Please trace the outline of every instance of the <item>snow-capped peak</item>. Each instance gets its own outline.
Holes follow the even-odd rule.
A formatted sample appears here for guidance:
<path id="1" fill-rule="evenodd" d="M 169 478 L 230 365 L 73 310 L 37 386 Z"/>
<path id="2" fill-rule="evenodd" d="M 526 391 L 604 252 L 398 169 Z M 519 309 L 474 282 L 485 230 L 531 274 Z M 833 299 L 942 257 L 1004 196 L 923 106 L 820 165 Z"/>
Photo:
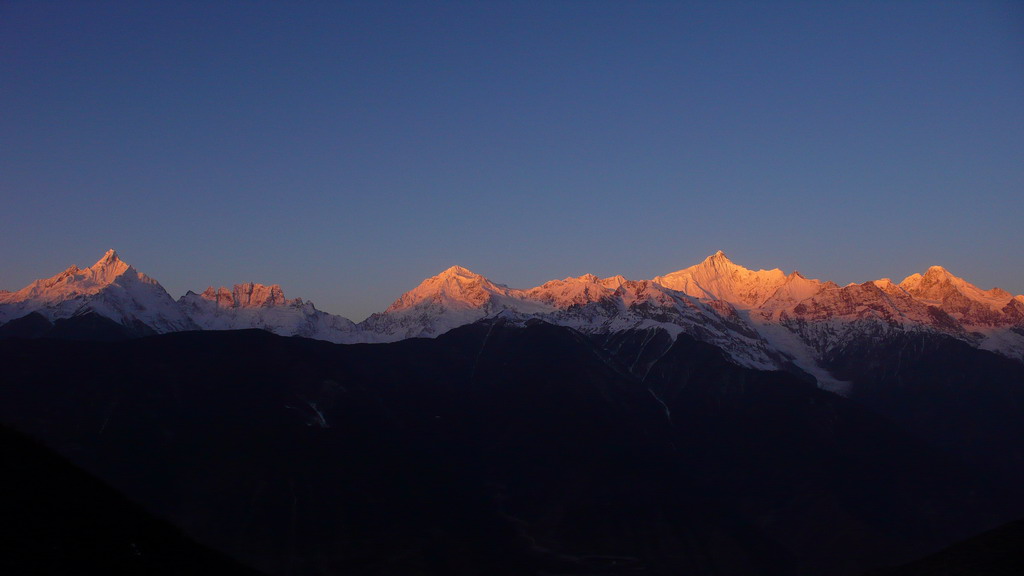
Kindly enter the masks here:
<path id="1" fill-rule="evenodd" d="M 928 268 L 924 274 L 916 273 L 905 278 L 899 286 L 916 296 L 928 298 L 927 294 L 935 295 L 936 299 L 941 299 L 941 294 L 953 290 L 958 290 L 967 286 L 971 286 L 968 282 L 954 275 L 942 266 L 935 265 Z"/>
<path id="2" fill-rule="evenodd" d="M 617 279 L 607 279 L 603 280 L 592 274 L 585 274 L 578 277 L 571 277 L 560 280 L 552 280 L 525 292 L 526 297 L 552 305 L 558 308 L 566 308 L 576 305 L 583 305 L 612 296 L 625 280 L 619 283 Z"/>
<path id="3" fill-rule="evenodd" d="M 753 271 L 733 263 L 720 249 L 697 265 L 662 276 L 656 277 L 653 281 L 667 288 L 679 291 L 696 298 L 716 300 L 724 300 L 740 308 L 753 308 L 762 304 L 781 286 L 786 282 L 786 274 L 778 269 Z"/>
<path id="4" fill-rule="evenodd" d="M 812 297 L 822 289 L 823 284 L 820 280 L 807 278 L 795 271 L 784 278 L 783 282 L 759 307 L 769 310 L 779 309 Z"/>
<path id="5" fill-rule="evenodd" d="M 113 264 L 121 262 L 115 249 L 109 249 L 96 263 L 96 265 L 102 265 Z"/>
<path id="6" fill-rule="evenodd" d="M 902 281 L 898 286 L 918 300 L 938 307 L 968 325 L 993 325 L 1003 322 L 1003 310 L 1013 299 L 1012 295 L 1002 289 L 983 290 L 961 278 L 957 277 L 941 266 L 930 266 L 924 274 L 913 274 Z"/>
<path id="7" fill-rule="evenodd" d="M 310 301 L 286 299 L 281 287 L 250 282 L 227 288 L 209 287 L 200 294 L 190 292 L 175 303 L 157 282 L 122 261 L 116 251 L 109 250 L 89 268 L 69 267 L 53 277 L 38 280 L 16 292 L 0 292 L 0 324 L 37 311 L 52 321 L 92 312 L 133 328 L 144 325 L 158 332 L 192 329 L 262 328 L 283 335 L 296 335 L 340 342 L 384 342 L 413 337 L 432 337 L 483 318 L 500 316 L 522 320 L 537 318 L 601 335 L 620 330 L 658 326 L 674 334 L 684 332 L 727 349 L 736 361 L 761 368 L 780 367 L 786 358 L 820 378 L 831 378 L 818 363 L 826 352 L 865 337 L 877 338 L 903 330 L 934 331 L 1017 358 L 1024 358 L 1024 295 L 1015 296 L 997 288 L 984 291 L 937 265 L 895 284 L 887 278 L 844 287 L 776 269 L 753 271 L 734 263 L 720 249 L 696 265 L 650 280 L 631 281 L 621 276 L 603 278 L 590 274 L 550 281 L 529 290 L 511 289 L 461 266 L 452 266 L 427 279 L 395 301 L 385 312 L 375 314 L 360 324 L 316 309 Z"/>
<path id="8" fill-rule="evenodd" d="M 134 270 L 131 266 L 119 259 L 116 251 L 110 250 L 91 267 L 82 269 L 75 265 L 70 266 L 62 272 L 50 278 L 35 281 L 21 290 L 9 294 L 9 301 L 38 300 L 42 302 L 48 302 L 66 300 L 81 295 L 95 294 L 112 284 L 137 281 L 149 284 L 157 284 L 155 280 Z"/>
<path id="9" fill-rule="evenodd" d="M 266 285 L 250 282 L 234 285 L 232 289 L 209 287 L 199 295 L 191 291 L 178 300 L 179 307 L 202 329 L 217 330 L 260 328 L 285 336 L 300 336 L 338 342 L 343 341 L 354 328 L 354 324 L 346 318 L 317 310 L 311 302 L 298 298 L 287 300 L 282 289 L 278 284 Z"/>
<path id="10" fill-rule="evenodd" d="M 175 303 L 157 281 L 139 272 L 119 258 L 116 250 L 109 250 L 92 266 L 84 270 L 72 265 L 56 276 L 35 281 L 19 291 L 0 295 L 0 318 L 16 318 L 35 310 L 53 320 L 88 312 L 94 312 L 125 325 L 138 321 L 159 332 L 194 328 L 177 307 Z"/>
<path id="11" fill-rule="evenodd" d="M 103 285 L 109 284 L 113 282 L 120 276 L 129 270 L 131 266 L 121 260 L 115 250 L 111 249 L 106 252 L 94 265 L 85 271 L 90 279 L 98 284 Z"/>
<path id="12" fill-rule="evenodd" d="M 702 263 L 709 264 L 718 264 L 729 265 L 733 264 L 732 262 L 726 255 L 723 250 L 717 250 L 716 252 L 706 258 Z"/>
<path id="13" fill-rule="evenodd" d="M 390 313 L 413 307 L 424 302 L 438 304 L 446 307 L 467 308 L 481 308 L 495 296 L 506 296 L 511 292 L 508 288 L 495 284 L 486 278 L 460 266 L 452 266 L 439 274 L 424 280 L 414 289 L 404 294 L 384 312 Z"/>
<path id="14" fill-rule="evenodd" d="M 440 273 L 434 278 L 450 278 L 454 277 L 469 278 L 483 278 L 483 276 L 479 275 L 464 267 L 457 265 L 453 265 Z"/>
<path id="15" fill-rule="evenodd" d="M 918 273 L 908 276 L 898 285 L 912 295 L 920 299 L 940 302 L 957 294 L 965 296 L 974 301 L 989 303 L 990 300 L 1001 300 L 1000 306 L 1005 305 L 1010 298 L 1009 294 L 1002 290 L 996 289 L 988 291 L 983 290 L 961 278 L 954 275 L 941 266 L 930 266 L 923 275 Z M 991 305 L 997 304 L 993 301 Z"/>

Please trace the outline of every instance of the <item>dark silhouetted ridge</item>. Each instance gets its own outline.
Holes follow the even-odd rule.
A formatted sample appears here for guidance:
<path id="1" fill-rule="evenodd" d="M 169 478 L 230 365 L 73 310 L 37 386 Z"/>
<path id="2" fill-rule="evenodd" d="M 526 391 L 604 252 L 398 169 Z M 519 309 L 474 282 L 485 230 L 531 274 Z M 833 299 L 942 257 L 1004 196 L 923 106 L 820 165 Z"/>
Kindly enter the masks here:
<path id="1" fill-rule="evenodd" d="M 215 551 L 202 547 L 186 537 L 176 528 L 154 517 L 109 487 L 39 444 L 4 426 L 0 426 L 0 499 L 5 532 L 3 552 L 0 556 L 0 572 L 7 574 L 69 575 L 74 574 L 136 574 L 159 575 L 214 574 L 229 576 L 257 576 L 257 572 L 246 568 Z"/>

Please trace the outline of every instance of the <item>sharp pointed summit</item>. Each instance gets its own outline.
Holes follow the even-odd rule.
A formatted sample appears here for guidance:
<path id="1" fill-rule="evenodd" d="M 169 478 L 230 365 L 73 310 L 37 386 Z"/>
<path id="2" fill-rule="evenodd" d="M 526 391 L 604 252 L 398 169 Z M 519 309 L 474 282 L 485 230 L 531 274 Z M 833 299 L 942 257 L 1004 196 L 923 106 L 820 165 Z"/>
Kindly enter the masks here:
<path id="1" fill-rule="evenodd" d="M 114 249 L 109 249 L 103 256 L 99 261 L 97 261 L 96 265 L 100 265 L 112 263 L 116 262 L 120 260 L 117 251 Z"/>
<path id="2" fill-rule="evenodd" d="M 85 270 L 73 265 L 55 277 L 35 281 L 17 292 L 4 294 L 0 299 L 0 321 L 20 317 L 36 311 L 51 321 L 91 313 L 105 317 L 136 332 L 142 328 L 157 332 L 168 332 L 195 328 L 194 324 L 188 320 L 174 301 L 157 281 L 139 272 L 120 259 L 116 251 L 111 248 L 93 265 Z"/>
<path id="3" fill-rule="evenodd" d="M 410 308 L 425 303 L 460 308 L 481 308 L 495 296 L 507 295 L 509 289 L 495 284 L 483 276 L 475 273 L 461 266 L 451 266 L 440 273 L 424 280 L 414 289 L 404 294 L 389 307 L 385 312 L 394 312 Z"/>
<path id="4" fill-rule="evenodd" d="M 424 280 L 414 289 L 404 294 L 382 313 L 372 315 L 361 326 L 366 341 L 391 341 L 412 337 L 434 337 L 456 327 L 499 314 L 504 310 L 513 310 L 520 313 L 551 312 L 551 307 L 525 297 L 524 291 L 511 289 L 506 286 L 496 284 L 485 277 L 460 266 L 452 266 L 440 273 Z"/>
<path id="5" fill-rule="evenodd" d="M 936 286 L 946 286 L 956 284 L 966 284 L 966 281 L 954 275 L 942 266 L 934 265 L 927 268 L 924 274 L 918 273 L 913 274 L 905 278 L 899 285 L 909 291 L 913 291 L 922 292 L 930 290 Z"/>
<path id="6" fill-rule="evenodd" d="M 104 285 L 112 283 L 116 281 L 116 279 L 130 270 L 135 271 L 132 267 L 120 259 L 115 249 L 110 249 L 91 267 L 85 270 L 91 281 Z M 150 278 L 142 274 L 137 274 L 138 279 L 144 282 L 151 283 L 155 282 Z"/>
<path id="7" fill-rule="evenodd" d="M 742 268 L 731 261 L 723 250 L 718 250 L 707 257 L 693 268 L 701 267 L 719 270 L 730 270 L 734 268 Z"/>
<path id="8" fill-rule="evenodd" d="M 741 308 L 749 308 L 758 306 L 766 301 L 786 280 L 786 275 L 780 269 L 752 271 L 732 262 L 720 249 L 699 264 L 662 276 L 656 277 L 653 281 L 663 286 L 700 299 L 722 300 Z"/>
<path id="9" fill-rule="evenodd" d="M 443 271 L 435 277 L 444 278 L 456 277 L 477 278 L 482 278 L 482 276 L 473 272 L 467 268 L 457 265 L 453 265 Z"/>
<path id="10" fill-rule="evenodd" d="M 723 250 L 717 250 L 716 252 L 706 258 L 705 261 L 722 262 L 726 262 L 731 263 L 731 262 Z"/>

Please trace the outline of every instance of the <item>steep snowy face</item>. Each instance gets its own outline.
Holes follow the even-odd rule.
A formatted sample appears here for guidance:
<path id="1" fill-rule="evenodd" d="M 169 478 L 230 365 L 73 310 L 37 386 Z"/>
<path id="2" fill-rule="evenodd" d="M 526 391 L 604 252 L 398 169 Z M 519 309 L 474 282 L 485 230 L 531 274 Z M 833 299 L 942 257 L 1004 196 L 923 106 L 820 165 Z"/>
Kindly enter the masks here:
<path id="1" fill-rule="evenodd" d="M 601 334 L 630 329 L 664 328 L 674 335 L 684 333 L 723 347 L 740 364 L 760 368 L 777 368 L 783 359 L 768 349 L 767 345 L 738 315 L 734 307 L 725 301 L 701 302 L 690 296 L 648 280 L 632 281 L 620 276 L 601 279 L 591 274 L 552 281 L 528 290 L 512 289 L 492 282 L 461 267 L 454 267 L 424 281 L 418 287 L 404 295 L 383 313 L 375 314 L 359 325 L 349 336 L 348 342 L 384 342 L 413 337 L 434 337 L 458 326 L 499 315 L 512 320 L 521 321 L 534 318 L 590 333 Z"/>
<path id="2" fill-rule="evenodd" d="M 116 251 L 110 250 L 90 268 L 82 269 L 73 265 L 54 277 L 34 281 L 23 289 L 0 296 L 4 302 L 15 302 L 31 300 L 50 303 L 74 298 L 79 296 L 96 294 L 123 276 L 131 267 L 119 259 Z M 135 273 L 135 281 L 151 284 L 156 284 L 154 280 L 140 273 Z"/>
<path id="3" fill-rule="evenodd" d="M 972 345 L 1024 360 L 1024 295 L 1014 296 L 1000 289 L 982 290 L 936 265 L 897 284 L 886 278 L 844 287 L 776 269 L 752 271 L 732 262 L 720 251 L 699 264 L 652 280 L 633 281 L 620 276 L 601 278 L 591 274 L 551 281 L 527 290 L 511 289 L 456 265 L 426 280 L 396 300 L 387 310 L 359 323 L 318 310 L 309 301 L 287 299 L 280 286 L 249 283 L 189 293 L 175 303 L 155 280 L 138 272 L 110 250 L 89 269 L 72 266 L 53 277 L 36 281 L 17 292 L 0 292 L 0 324 L 37 310 L 52 321 L 91 311 L 133 328 L 140 323 L 158 332 L 192 329 L 264 329 L 285 336 L 301 336 L 345 343 L 394 341 L 414 337 L 434 337 L 462 325 L 498 316 L 517 322 L 538 319 L 592 334 L 608 334 L 623 330 L 661 328 L 676 336 L 682 332 L 720 347 L 740 365 L 774 370 L 794 364 L 817 376 L 824 386 L 842 392 L 844 383 L 831 379 L 829 359 L 868 340 L 878 341 L 906 332 L 926 332 L 950 335 Z"/>
<path id="4" fill-rule="evenodd" d="M 382 313 L 372 315 L 358 326 L 359 332 L 350 336 L 352 342 L 388 342 L 414 337 L 435 337 L 454 328 L 502 313 L 518 316 L 530 315 L 554 310 L 552 305 L 529 297 L 525 291 L 512 289 L 492 282 L 486 278 L 460 266 L 453 266 L 439 274 L 423 281 L 414 289 L 404 294 Z"/>
<path id="5" fill-rule="evenodd" d="M 795 271 L 784 278 L 782 283 L 759 307 L 760 314 L 765 317 L 773 317 L 777 320 L 781 311 L 790 310 L 798 303 L 814 297 L 827 285 L 816 279 L 808 279 Z"/>
<path id="6" fill-rule="evenodd" d="M 347 333 L 355 329 L 355 324 L 346 318 L 317 310 L 314 305 L 299 298 L 288 301 L 279 285 L 266 285 L 254 283 L 235 284 L 232 289 L 210 287 L 200 294 L 189 292 L 178 301 L 180 307 L 200 328 L 210 330 L 221 330 L 259 328 L 284 336 L 300 336 L 338 342 L 345 341 Z"/>
<path id="7" fill-rule="evenodd" d="M 908 293 L 898 285 L 892 282 L 891 278 L 883 278 L 872 282 L 872 283 L 884 292 L 891 295 L 906 294 Z"/>
<path id="8" fill-rule="evenodd" d="M 806 282 L 795 292 L 783 286 L 759 308 L 750 311 L 750 320 L 774 347 L 796 359 L 796 363 L 825 381 L 829 376 L 820 372 L 818 363 L 858 342 L 879 341 L 907 332 L 939 333 L 954 337 L 973 345 L 1014 358 L 1024 358 L 1024 333 L 1019 328 L 1024 322 L 1024 308 L 1010 293 L 997 289 L 984 291 L 935 265 L 924 274 L 914 274 L 897 285 L 888 278 L 840 287 L 831 282 L 815 285 Z"/>
<path id="9" fill-rule="evenodd" d="M 786 282 L 786 274 L 779 269 L 752 271 L 731 262 L 721 250 L 697 265 L 662 276 L 656 277 L 653 281 L 663 286 L 697 298 L 723 300 L 739 308 L 748 309 L 759 307 L 781 286 Z"/>
<path id="10" fill-rule="evenodd" d="M 865 332 L 865 327 L 870 326 L 869 332 L 934 329 L 960 336 L 964 332 L 944 314 L 924 303 L 915 300 L 907 293 L 888 293 L 874 282 L 868 282 L 840 287 L 829 281 L 814 295 L 781 312 L 776 318 L 780 323 L 801 334 L 818 349 L 825 350 L 837 343 L 857 337 Z"/>
<path id="11" fill-rule="evenodd" d="M 786 275 L 779 269 L 752 271 L 733 263 L 720 251 L 697 265 L 654 279 L 657 284 L 696 298 L 700 304 L 715 310 L 720 318 L 728 319 L 730 310 L 722 305 L 729 304 L 741 321 L 731 325 L 753 328 L 769 346 L 826 383 L 830 376 L 821 364 L 834 352 L 861 340 L 885 338 L 906 331 L 943 333 L 1011 357 L 1024 358 L 1024 307 L 1021 300 L 1002 290 L 982 290 L 938 266 L 932 267 L 924 274 L 912 275 L 898 285 L 887 279 L 840 287 L 834 283 L 808 279 L 796 272 Z M 841 392 L 843 383 L 834 381 L 827 385 Z"/>
<path id="12" fill-rule="evenodd" d="M 829 376 L 819 363 L 831 351 L 862 338 L 876 338 L 906 330 L 942 332 L 977 345 L 990 340 L 989 349 L 1011 352 L 1022 347 L 1017 332 L 981 335 L 977 330 L 966 331 L 961 316 L 945 311 L 954 300 L 923 300 L 911 292 L 929 287 L 929 282 L 897 285 L 886 279 L 840 287 L 833 283 L 807 278 L 796 271 L 787 275 L 779 269 L 752 271 L 730 261 L 721 251 L 697 265 L 653 280 L 631 281 L 620 276 L 602 279 L 591 274 L 552 281 L 528 290 L 511 289 L 461 267 L 454 267 L 426 280 L 400 298 L 383 313 L 373 315 L 345 337 L 348 342 L 382 342 L 414 337 L 434 337 L 463 324 L 498 315 L 520 320 L 536 318 L 590 333 L 608 333 L 622 330 L 661 327 L 673 334 L 685 333 L 723 348 L 741 365 L 763 368 L 780 368 L 792 362 L 825 380 Z M 984 296 L 1003 305 L 1002 317 L 1024 319 L 1024 303 L 998 291 L 983 292 Z M 961 280 L 957 294 L 969 289 Z"/>
<path id="13" fill-rule="evenodd" d="M 88 312 L 93 312 L 125 325 L 141 323 L 158 332 L 168 332 L 195 328 L 159 283 L 120 260 L 115 250 L 110 250 L 91 267 L 84 269 L 72 266 L 54 277 L 35 281 L 19 291 L 0 294 L 0 321 L 6 321 L 38 311 L 52 321 Z"/>
<path id="14" fill-rule="evenodd" d="M 986 291 L 952 274 L 940 266 L 931 266 L 924 275 L 914 274 L 906 278 L 899 286 L 914 298 L 937 307 L 968 326 L 994 326 L 1013 323 L 1013 307 L 1008 310 L 1003 310 L 1016 299 L 1009 293 L 997 288 Z"/>
<path id="15" fill-rule="evenodd" d="M 608 299 L 614 296 L 617 289 L 628 281 L 620 276 L 603 279 L 591 274 L 587 274 L 576 278 L 569 277 L 563 280 L 553 280 L 524 292 L 526 298 L 543 302 L 560 309 L 575 306 L 582 306 L 590 303 Z"/>
<path id="16" fill-rule="evenodd" d="M 700 300 L 650 280 L 632 281 L 617 276 L 616 282 L 618 286 L 610 296 L 581 306 L 571 306 L 543 316 L 546 321 L 572 327 L 586 333 L 602 334 L 631 329 L 663 328 L 674 336 L 683 333 L 720 347 L 738 364 L 759 369 L 778 369 L 784 361 L 738 313 L 734 306 L 723 300 Z"/>
<path id="17" fill-rule="evenodd" d="M 452 266 L 441 273 L 423 281 L 414 289 L 404 294 L 387 309 L 384 313 L 392 313 L 428 304 L 449 308 L 472 309 L 483 307 L 496 298 L 509 297 L 513 291 L 503 286 L 497 285 L 480 275 L 460 266 Z"/>

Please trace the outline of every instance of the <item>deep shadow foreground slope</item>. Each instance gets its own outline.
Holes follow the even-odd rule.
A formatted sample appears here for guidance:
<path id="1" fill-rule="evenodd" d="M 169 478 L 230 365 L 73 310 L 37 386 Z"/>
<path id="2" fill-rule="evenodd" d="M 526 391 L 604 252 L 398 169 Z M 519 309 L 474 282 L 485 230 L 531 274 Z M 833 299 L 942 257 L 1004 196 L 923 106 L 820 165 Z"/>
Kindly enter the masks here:
<path id="1" fill-rule="evenodd" d="M 867 576 L 1018 576 L 1024 573 L 1024 520 L 1017 520 L 948 547 L 928 557 L 898 567 L 870 572 Z"/>
<path id="2" fill-rule="evenodd" d="M 734 366 L 714 347 L 682 337 L 658 355 L 643 377 L 631 371 L 627 345 L 614 355 L 578 332 L 542 323 L 519 327 L 496 322 L 466 326 L 433 340 L 413 339 L 392 344 L 342 346 L 254 331 L 181 333 L 121 342 L 7 341 L 0 348 L 0 411 L 3 421 L 33 434 L 197 539 L 266 572 L 277 574 L 676 574 L 719 575 L 852 574 L 913 559 L 995 523 L 1007 510 L 995 486 L 963 470 L 962 462 L 848 400 L 828 393 L 791 374 L 759 372 Z"/>
<path id="3" fill-rule="evenodd" d="M 7 574 L 67 575 L 72 574 L 147 574 L 156 575 L 215 574 L 227 576 L 258 576 L 258 572 L 244 567 L 221 554 L 197 544 L 167 522 L 159 520 L 112 489 L 38 443 L 5 426 L 0 426 L 0 507 L 5 528 L 3 551 L 0 555 L 0 572 Z"/>

